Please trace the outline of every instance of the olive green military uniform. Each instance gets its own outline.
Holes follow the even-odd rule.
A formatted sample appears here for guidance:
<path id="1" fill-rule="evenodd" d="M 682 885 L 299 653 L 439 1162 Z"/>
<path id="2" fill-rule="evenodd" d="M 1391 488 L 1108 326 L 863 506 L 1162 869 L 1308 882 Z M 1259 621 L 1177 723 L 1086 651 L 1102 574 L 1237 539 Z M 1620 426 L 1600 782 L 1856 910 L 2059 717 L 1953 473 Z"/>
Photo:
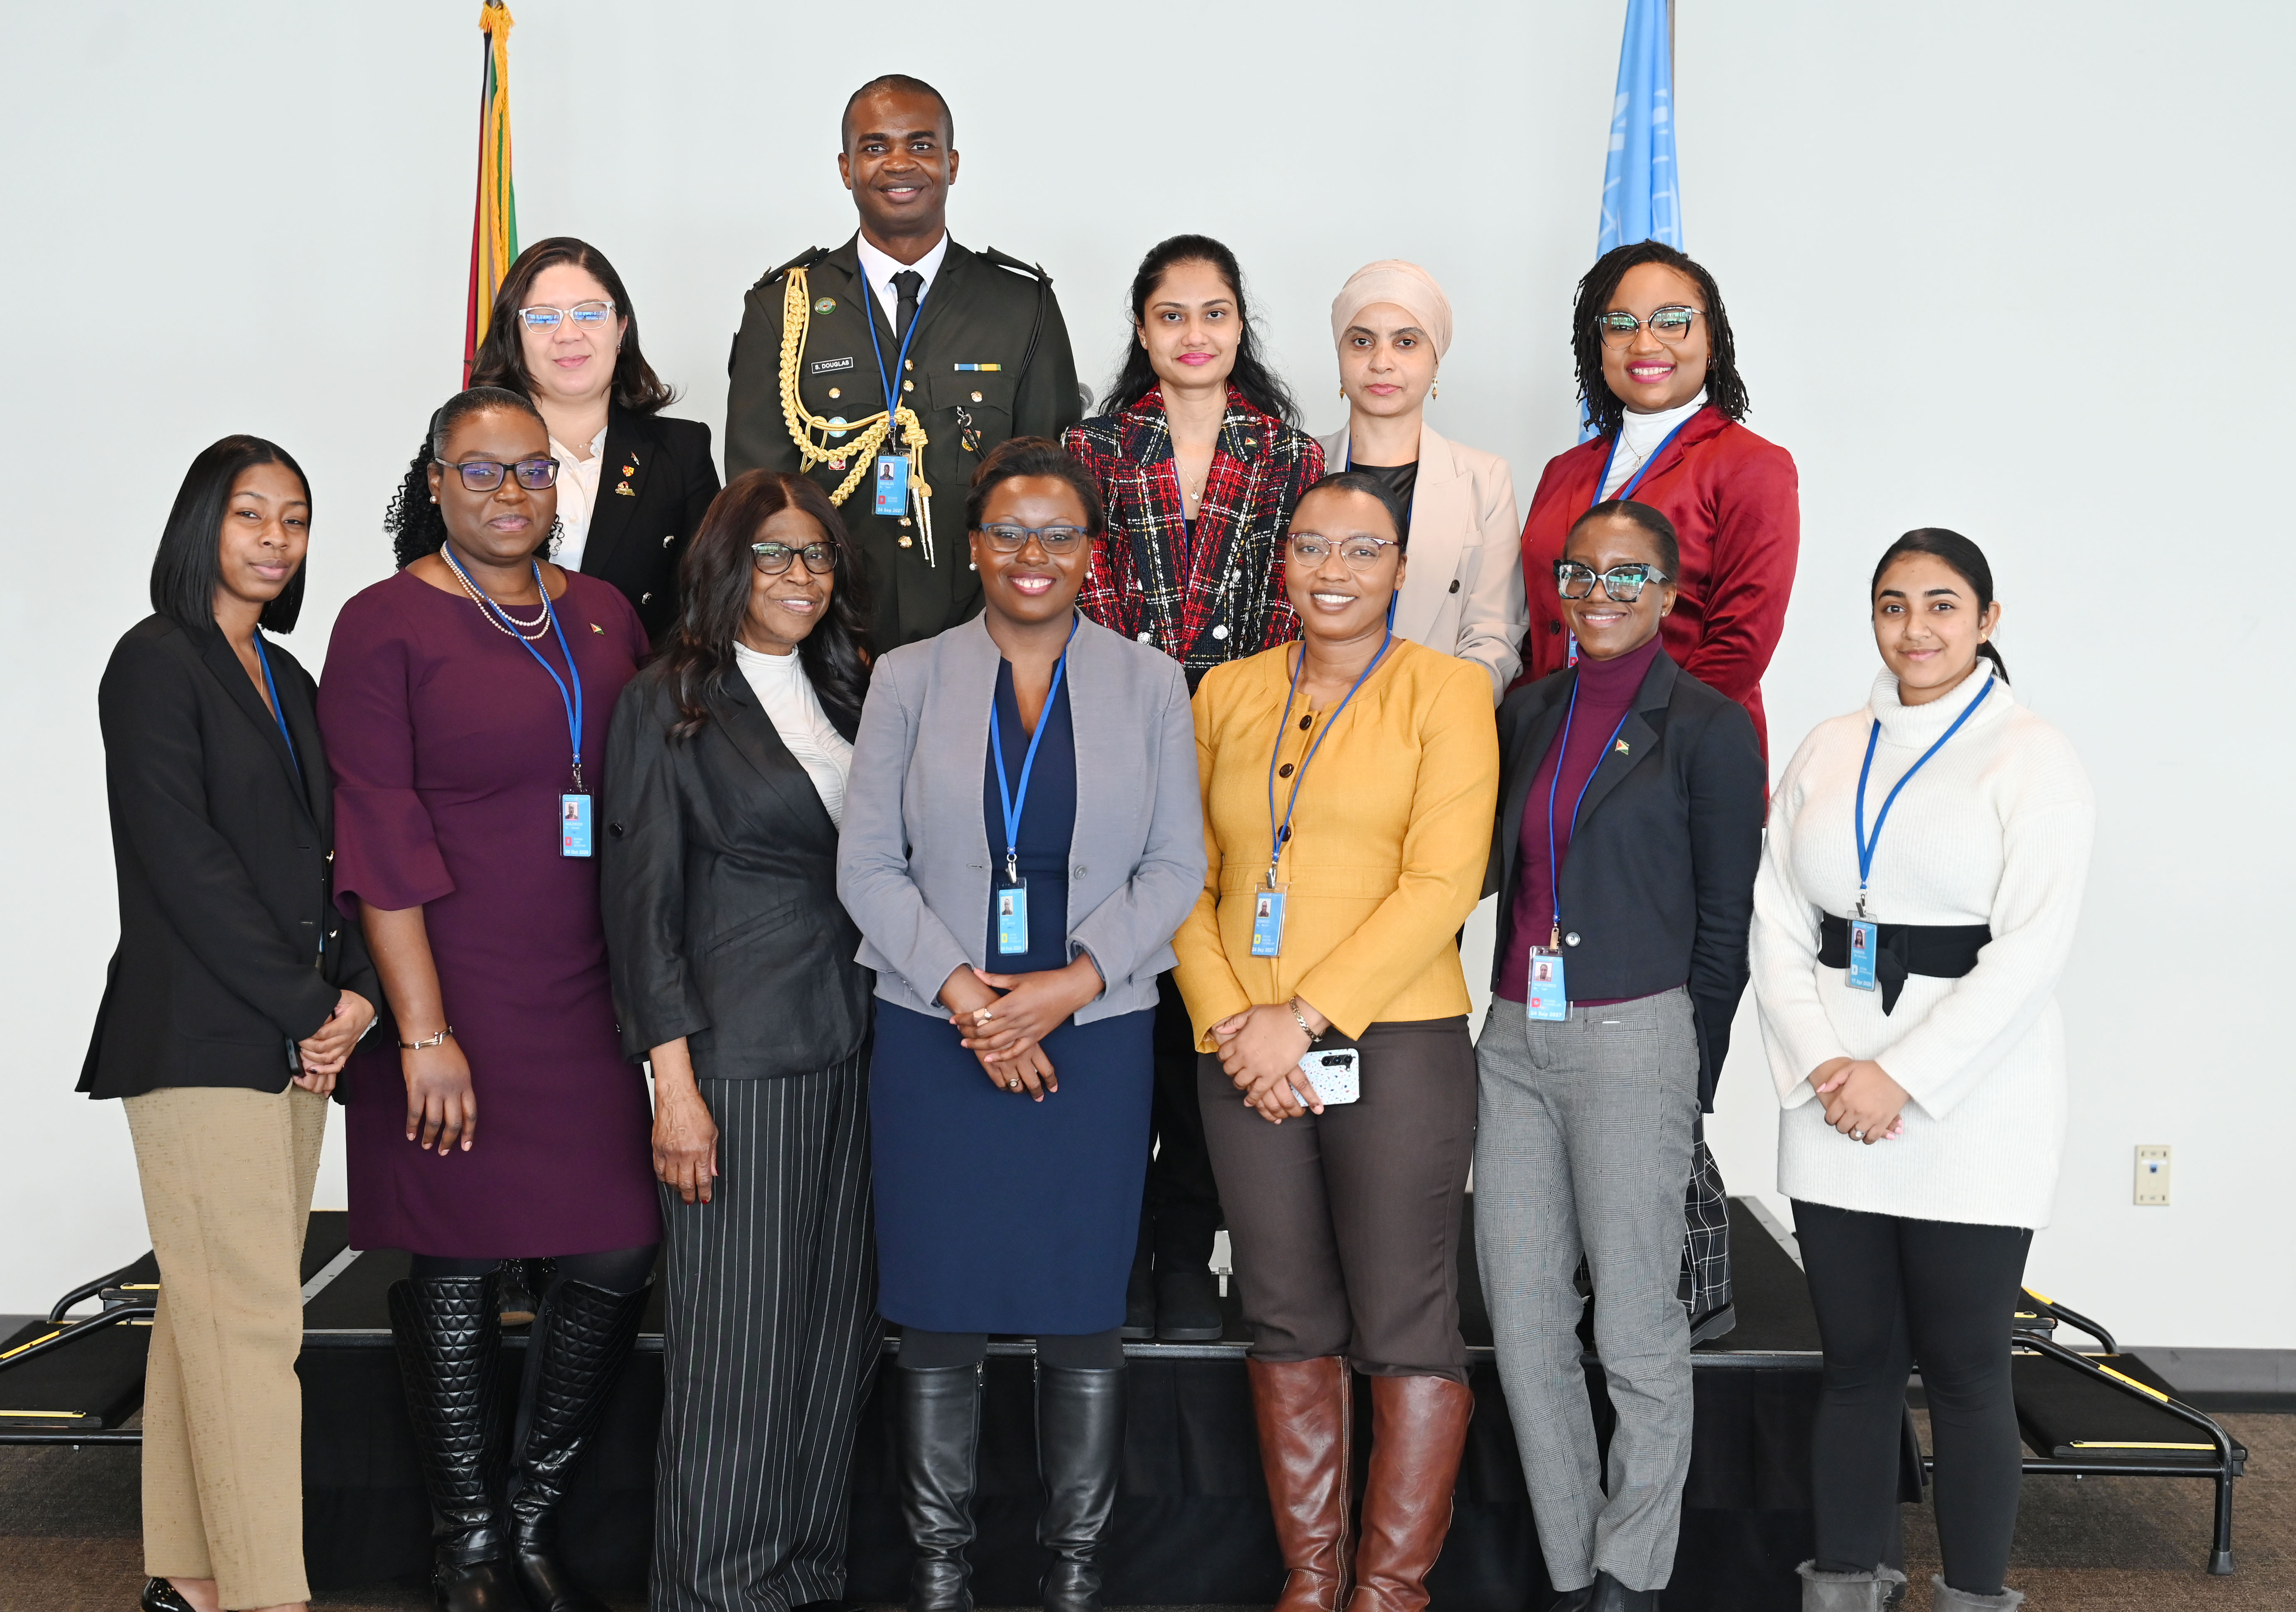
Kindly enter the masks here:
<path id="1" fill-rule="evenodd" d="M 896 386 L 927 432 L 923 477 L 931 488 L 932 563 L 928 564 L 922 527 L 912 519 L 875 516 L 872 478 L 865 476 L 840 509 L 866 564 L 873 603 L 873 642 L 880 651 L 930 637 L 978 612 L 980 587 L 970 564 L 964 509 L 973 472 L 989 449 L 1014 436 L 1057 437 L 1083 414 L 1067 331 L 1047 275 L 992 250 L 975 252 L 953 241 L 919 307 L 905 369 Z M 899 342 L 862 274 L 855 241 L 808 254 L 764 277 L 749 293 L 732 356 L 725 444 L 728 479 L 755 468 L 794 472 L 801 463 L 779 393 L 786 279 L 792 267 L 808 273 L 810 321 L 796 376 L 802 409 L 822 418 L 863 421 L 886 409 L 876 352 L 889 372 L 899 362 Z M 855 467 L 834 461 L 814 467 L 813 477 L 832 495 Z M 875 352 L 865 318 L 876 323 Z"/>

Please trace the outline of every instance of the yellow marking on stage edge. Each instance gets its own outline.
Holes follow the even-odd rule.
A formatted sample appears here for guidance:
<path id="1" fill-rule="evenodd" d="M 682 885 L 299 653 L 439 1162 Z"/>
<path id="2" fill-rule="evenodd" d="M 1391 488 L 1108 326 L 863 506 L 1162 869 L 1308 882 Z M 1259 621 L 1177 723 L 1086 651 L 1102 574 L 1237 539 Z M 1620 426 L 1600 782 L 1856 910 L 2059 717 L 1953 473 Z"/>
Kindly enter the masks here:
<path id="1" fill-rule="evenodd" d="M 0 1409 L 0 1417 L 19 1417 L 48 1420 L 76 1420 L 91 1419 L 90 1413 L 56 1411 L 16 1410 Z"/>
<path id="2" fill-rule="evenodd" d="M 2138 1390 L 2161 1403 L 2166 1403 L 2170 1402 L 2170 1396 L 2111 1367 L 2099 1363 L 2096 1369 L 2107 1375 Z M 2168 1447 L 2185 1447 L 2181 1446 L 2163 1446 Z"/>
<path id="3" fill-rule="evenodd" d="M 1 1353 L 0 1361 L 4 1361 L 62 1335 L 61 1329 Z"/>
<path id="4" fill-rule="evenodd" d="M 2214 1452 L 2217 1447 L 2212 1444 L 2180 1443 L 2128 1441 L 2072 1441 L 2070 1447 L 2086 1449 L 2144 1449 Z"/>

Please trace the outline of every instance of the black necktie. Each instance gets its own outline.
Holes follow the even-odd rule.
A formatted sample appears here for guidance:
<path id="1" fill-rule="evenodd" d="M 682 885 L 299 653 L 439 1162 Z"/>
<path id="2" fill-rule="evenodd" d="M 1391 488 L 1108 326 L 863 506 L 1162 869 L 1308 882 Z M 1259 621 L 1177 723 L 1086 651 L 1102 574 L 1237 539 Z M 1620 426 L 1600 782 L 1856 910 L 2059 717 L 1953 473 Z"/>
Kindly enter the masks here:
<path id="1" fill-rule="evenodd" d="M 905 340 L 915 315 L 924 278 L 914 269 L 905 269 L 892 276 L 892 282 L 897 290 L 898 299 L 895 333 L 897 340 Z"/>

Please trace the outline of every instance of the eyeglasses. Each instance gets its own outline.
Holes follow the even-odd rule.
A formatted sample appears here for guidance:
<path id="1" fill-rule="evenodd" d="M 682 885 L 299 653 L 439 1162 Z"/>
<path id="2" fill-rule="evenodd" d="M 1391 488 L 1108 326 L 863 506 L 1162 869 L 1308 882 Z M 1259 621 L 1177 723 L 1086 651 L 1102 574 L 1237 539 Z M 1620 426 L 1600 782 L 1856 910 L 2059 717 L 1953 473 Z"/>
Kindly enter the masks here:
<path id="1" fill-rule="evenodd" d="M 780 575 L 788 572 L 794 560 L 802 559 L 806 570 L 816 575 L 826 575 L 834 570 L 837 558 L 834 547 L 826 542 L 811 543 L 800 547 L 778 542 L 767 541 L 751 544 L 756 569 L 766 575 Z"/>
<path id="2" fill-rule="evenodd" d="M 1032 536 L 1048 555 L 1067 555 L 1089 540 L 1089 534 L 1083 529 L 1069 526 L 1055 526 L 1040 528 L 1031 528 L 1001 524 L 980 528 L 992 549 L 1004 553 L 1018 552 Z"/>
<path id="3" fill-rule="evenodd" d="M 1604 343 L 1613 347 L 1628 345 L 1645 324 L 1655 337 L 1672 345 L 1686 340 L 1700 312 L 1685 306 L 1669 306 L 1654 309 L 1645 321 L 1627 311 L 1612 309 L 1596 316 L 1595 326 Z"/>
<path id="4" fill-rule="evenodd" d="M 481 460 L 444 464 L 440 468 L 456 470 L 465 488 L 476 492 L 490 492 L 501 487 L 505 471 L 514 475 L 519 486 L 528 490 L 543 490 L 554 486 L 560 462 L 554 458 L 537 458 L 520 462 L 513 465 L 493 461 Z"/>
<path id="5" fill-rule="evenodd" d="M 1383 548 L 1390 546 L 1401 547 L 1399 541 L 1357 536 L 1344 540 L 1336 546 L 1348 569 L 1357 572 L 1369 570 L 1379 563 Z M 1332 552 L 1334 545 L 1323 536 L 1294 534 L 1287 539 L 1288 551 L 1292 559 L 1307 568 L 1319 567 Z"/>
<path id="6" fill-rule="evenodd" d="M 518 315 L 528 328 L 539 330 L 554 329 L 567 317 L 578 328 L 592 328 L 609 323 L 614 316 L 615 306 L 612 302 L 594 300 L 578 304 L 567 310 L 542 304 L 517 310 Z"/>
<path id="7" fill-rule="evenodd" d="M 1597 581 L 1601 583 L 1608 598 L 1617 603 L 1634 604 L 1646 585 L 1673 580 L 1654 567 L 1642 563 L 1625 564 L 1599 574 L 1585 565 L 1565 561 L 1557 562 L 1554 570 L 1560 597 L 1573 600 L 1589 598 Z"/>

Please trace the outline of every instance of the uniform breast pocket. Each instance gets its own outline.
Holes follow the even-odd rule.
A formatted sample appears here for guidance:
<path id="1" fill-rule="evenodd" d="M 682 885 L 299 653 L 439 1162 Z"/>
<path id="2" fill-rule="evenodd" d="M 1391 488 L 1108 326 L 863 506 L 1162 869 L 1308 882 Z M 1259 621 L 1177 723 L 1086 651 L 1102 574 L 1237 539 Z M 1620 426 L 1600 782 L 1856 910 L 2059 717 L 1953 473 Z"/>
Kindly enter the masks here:
<path id="1" fill-rule="evenodd" d="M 974 458 L 1013 435 L 1013 418 L 1018 376 L 1003 369 L 957 370 L 928 378 L 928 396 L 933 416 L 928 430 L 950 431 L 960 453 Z"/>

